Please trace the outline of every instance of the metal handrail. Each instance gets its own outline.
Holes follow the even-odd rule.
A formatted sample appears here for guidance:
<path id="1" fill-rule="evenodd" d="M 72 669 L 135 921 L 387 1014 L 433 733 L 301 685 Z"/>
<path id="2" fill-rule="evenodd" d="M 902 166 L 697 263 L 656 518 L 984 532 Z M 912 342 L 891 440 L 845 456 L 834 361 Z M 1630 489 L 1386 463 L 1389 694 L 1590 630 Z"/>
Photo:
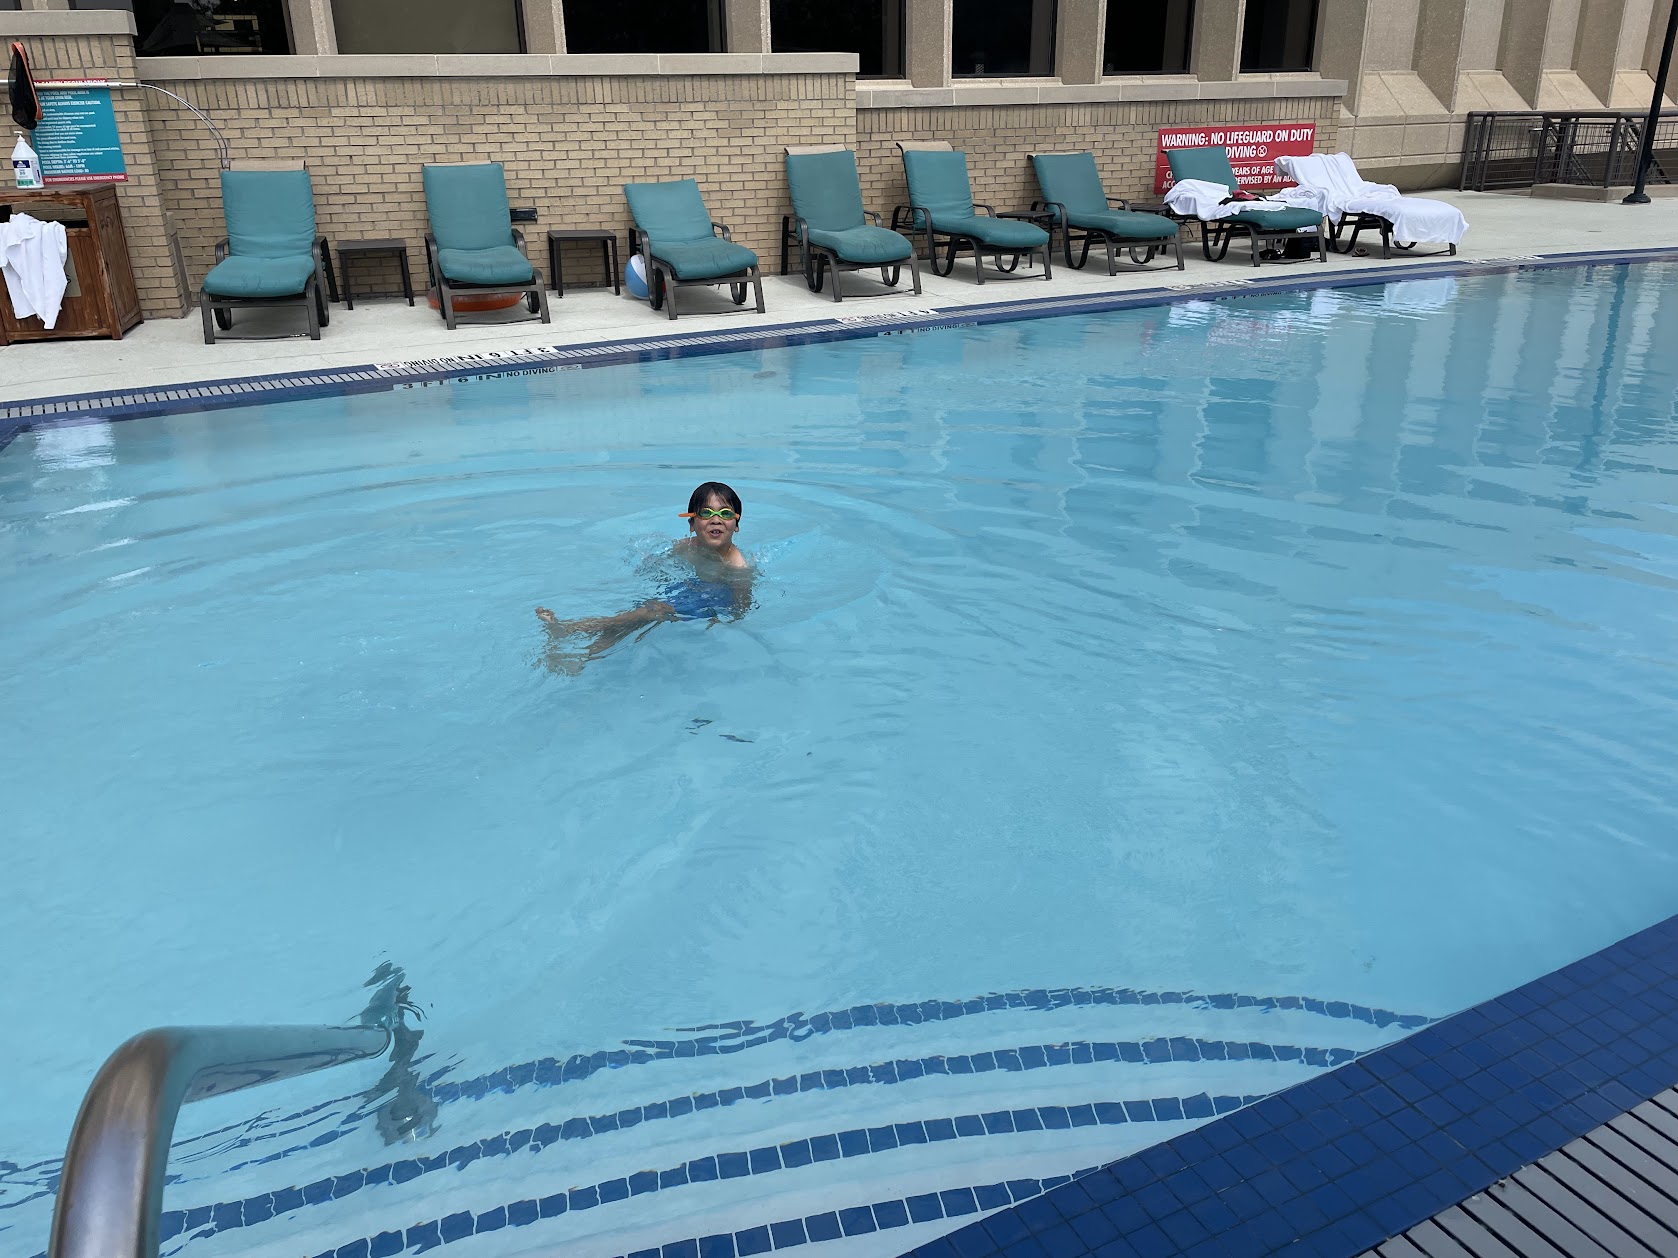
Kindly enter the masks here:
<path id="1" fill-rule="evenodd" d="M 393 1042 L 390 1029 L 378 1026 L 170 1027 L 145 1031 L 120 1046 L 99 1070 L 80 1108 L 63 1162 L 47 1258 L 156 1258 L 166 1163 L 178 1111 L 183 1104 L 383 1054 Z"/>

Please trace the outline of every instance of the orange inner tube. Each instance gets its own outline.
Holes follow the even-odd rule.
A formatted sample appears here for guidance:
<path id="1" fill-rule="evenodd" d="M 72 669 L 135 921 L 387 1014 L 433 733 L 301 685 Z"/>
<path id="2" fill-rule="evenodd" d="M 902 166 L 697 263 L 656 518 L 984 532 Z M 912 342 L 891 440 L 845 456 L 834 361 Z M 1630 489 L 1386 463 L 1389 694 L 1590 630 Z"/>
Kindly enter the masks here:
<path id="1" fill-rule="evenodd" d="M 511 308 L 525 299 L 521 293 L 504 294 L 488 294 L 474 295 L 467 293 L 457 293 L 452 301 L 456 311 L 465 313 L 490 311 Z M 432 309 L 440 309 L 440 301 L 436 288 L 428 290 L 427 299 Z"/>

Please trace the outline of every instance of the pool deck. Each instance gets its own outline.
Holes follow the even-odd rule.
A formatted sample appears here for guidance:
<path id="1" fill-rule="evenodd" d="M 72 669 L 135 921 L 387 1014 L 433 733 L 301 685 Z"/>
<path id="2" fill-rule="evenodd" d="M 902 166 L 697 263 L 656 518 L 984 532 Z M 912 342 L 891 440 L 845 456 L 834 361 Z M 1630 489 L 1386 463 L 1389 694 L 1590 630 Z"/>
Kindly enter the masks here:
<path id="1" fill-rule="evenodd" d="M 770 333 L 795 335 L 850 324 L 991 310 L 999 317 L 1026 302 L 1037 312 L 1122 296 L 1140 303 L 1318 283 L 1379 282 L 1447 264 L 1456 270 L 1567 255 L 1660 249 L 1678 246 L 1678 199 L 1659 199 L 1640 207 L 1480 193 L 1432 193 L 1462 208 L 1471 225 L 1457 258 L 1400 256 L 1382 261 L 1376 239 L 1373 255 L 1253 267 L 1235 259 L 1245 246 L 1236 246 L 1222 264 L 1204 261 L 1195 242 L 1186 246 L 1187 268 L 1125 269 L 1112 278 L 1095 256 L 1082 272 L 1056 264 L 1053 278 L 973 283 L 971 262 L 963 259 L 949 278 L 923 273 L 923 296 L 905 292 L 839 303 L 808 291 L 800 276 L 765 275 L 766 314 L 740 313 L 712 289 L 681 290 L 686 313 L 676 323 L 610 288 L 570 289 L 562 300 L 549 294 L 553 322 L 464 321 L 451 333 L 422 300 L 412 309 L 400 298 L 363 299 L 352 312 L 337 304 L 320 343 L 297 337 L 204 343 L 196 309 L 184 320 L 147 320 L 121 341 L 89 340 L 19 344 L 0 351 L 0 408 L 30 399 L 77 398 L 163 386 L 520 352 L 534 359 L 544 350 L 588 345 L 623 347 L 707 334 L 740 349 Z M 298 311 L 239 311 L 235 330 L 291 327 Z M 862 274 L 846 276 L 847 287 L 881 289 Z"/>

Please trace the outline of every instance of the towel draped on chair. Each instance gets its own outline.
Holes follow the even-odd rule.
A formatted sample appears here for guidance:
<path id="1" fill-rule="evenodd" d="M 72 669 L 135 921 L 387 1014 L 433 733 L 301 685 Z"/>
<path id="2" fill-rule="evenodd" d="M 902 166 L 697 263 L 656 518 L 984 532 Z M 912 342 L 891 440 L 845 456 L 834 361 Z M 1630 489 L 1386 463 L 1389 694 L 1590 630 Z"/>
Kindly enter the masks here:
<path id="1" fill-rule="evenodd" d="M 1325 211 L 1335 223 L 1346 214 L 1371 214 L 1392 223 L 1392 239 L 1405 243 L 1422 241 L 1458 244 L 1467 230 L 1467 221 L 1458 208 L 1440 200 L 1402 195 L 1394 185 L 1372 183 L 1362 178 L 1348 154 L 1339 153 L 1277 158 L 1276 165 L 1279 174 L 1297 181 L 1300 187 L 1320 194 L 1325 199 Z"/>

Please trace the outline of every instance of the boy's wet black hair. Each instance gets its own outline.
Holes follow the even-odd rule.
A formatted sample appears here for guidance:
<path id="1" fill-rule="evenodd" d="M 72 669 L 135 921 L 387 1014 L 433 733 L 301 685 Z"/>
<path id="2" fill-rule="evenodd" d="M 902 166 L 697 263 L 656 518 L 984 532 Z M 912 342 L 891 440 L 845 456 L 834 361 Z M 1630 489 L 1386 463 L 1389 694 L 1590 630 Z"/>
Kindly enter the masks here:
<path id="1" fill-rule="evenodd" d="M 697 487 L 690 496 L 688 507 L 689 514 L 695 514 L 707 504 L 707 500 L 714 495 L 722 499 L 733 509 L 737 516 L 743 514 L 740 497 L 729 485 L 719 482 L 706 482 Z"/>

